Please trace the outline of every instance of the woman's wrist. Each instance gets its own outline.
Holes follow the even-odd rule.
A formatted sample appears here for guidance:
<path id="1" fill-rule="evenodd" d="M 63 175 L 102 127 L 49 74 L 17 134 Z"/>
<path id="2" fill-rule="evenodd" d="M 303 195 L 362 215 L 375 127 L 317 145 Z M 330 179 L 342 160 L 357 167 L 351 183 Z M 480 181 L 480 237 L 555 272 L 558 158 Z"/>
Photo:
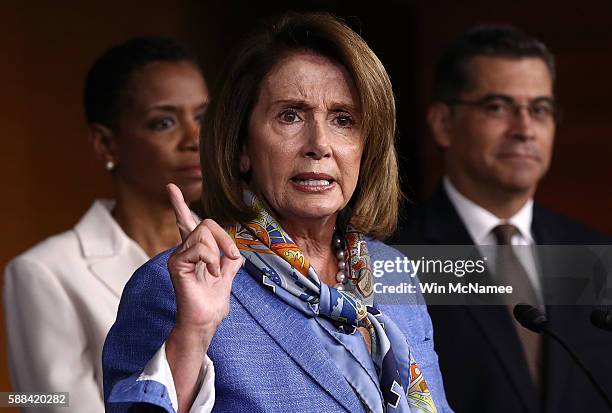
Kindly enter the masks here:
<path id="1" fill-rule="evenodd" d="M 171 332 L 166 342 L 166 348 L 168 352 L 178 355 L 190 357 L 197 356 L 203 358 L 207 351 L 216 330 L 216 326 L 204 326 L 196 327 L 189 325 L 182 325 L 178 322 Z"/>

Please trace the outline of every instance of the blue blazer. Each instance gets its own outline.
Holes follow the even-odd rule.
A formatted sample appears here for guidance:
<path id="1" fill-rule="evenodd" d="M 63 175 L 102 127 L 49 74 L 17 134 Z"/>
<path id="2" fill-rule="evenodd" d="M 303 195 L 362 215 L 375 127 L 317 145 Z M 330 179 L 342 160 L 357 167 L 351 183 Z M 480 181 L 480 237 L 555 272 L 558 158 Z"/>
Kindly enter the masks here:
<path id="1" fill-rule="evenodd" d="M 287 305 L 266 289 L 242 268 L 235 277 L 230 298 L 230 313 L 221 323 L 208 350 L 208 355 L 214 363 L 216 400 L 213 412 L 289 412 L 296 411 L 319 412 L 364 412 L 362 405 L 315 333 L 307 324 L 307 319 L 301 312 Z M 143 402 L 156 405 L 170 412 L 174 412 L 165 386 L 152 380 L 136 381 L 145 366 L 166 340 L 174 325 L 176 309 L 174 291 L 167 268 L 167 259 L 172 251 L 166 251 L 145 264 L 134 274 L 124 289 L 115 323 L 108 334 L 103 350 L 104 394 L 107 412 L 126 412 L 136 403 Z M 436 354 L 434 350 L 432 325 L 425 305 L 416 303 L 406 304 L 403 296 L 403 303 L 381 305 L 377 307 L 390 316 L 404 333 L 424 374 L 439 412 L 450 412 L 445 396 Z M 368 240 L 368 246 L 372 260 L 393 260 L 404 255 L 378 241 Z M 404 282 L 415 283 L 416 279 L 405 278 Z"/>

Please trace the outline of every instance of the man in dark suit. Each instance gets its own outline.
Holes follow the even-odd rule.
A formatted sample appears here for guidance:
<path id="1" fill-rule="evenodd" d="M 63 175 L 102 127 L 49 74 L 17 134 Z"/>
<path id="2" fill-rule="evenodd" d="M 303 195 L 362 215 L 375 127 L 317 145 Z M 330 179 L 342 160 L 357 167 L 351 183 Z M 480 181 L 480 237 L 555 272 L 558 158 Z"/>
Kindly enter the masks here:
<path id="1" fill-rule="evenodd" d="M 428 201 L 414 210 L 393 241 L 397 244 L 430 245 L 467 245 L 610 244 L 610 239 L 575 222 L 546 210 L 533 203 L 533 196 L 550 163 L 557 117 L 557 106 L 554 95 L 555 68 L 554 59 L 543 43 L 510 26 L 475 27 L 460 37 L 439 61 L 435 75 L 434 102 L 428 110 L 428 119 L 435 141 L 444 153 L 446 175 L 440 187 Z M 510 306 L 429 306 L 434 327 L 435 341 L 449 402 L 456 412 L 604 412 L 608 409 L 583 374 L 559 345 L 522 328 L 511 317 Z M 551 326 L 567 339 L 608 393 L 612 395 L 612 334 L 595 328 L 589 321 L 590 307 L 550 306 L 543 302 L 542 279 L 534 263 L 538 257 L 516 257 L 520 273 L 535 301 L 545 310 Z"/>

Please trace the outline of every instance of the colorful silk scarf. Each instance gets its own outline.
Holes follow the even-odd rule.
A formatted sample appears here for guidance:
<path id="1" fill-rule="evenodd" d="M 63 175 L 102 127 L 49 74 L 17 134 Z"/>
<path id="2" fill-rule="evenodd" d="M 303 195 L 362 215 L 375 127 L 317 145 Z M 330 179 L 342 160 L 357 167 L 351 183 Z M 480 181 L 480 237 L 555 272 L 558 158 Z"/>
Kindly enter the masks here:
<path id="1" fill-rule="evenodd" d="M 310 317 L 322 316 L 344 327 L 344 331 L 350 334 L 358 333 L 356 327 L 364 327 L 369 331 L 371 340 L 371 356 L 378 376 L 383 403 L 383 411 L 407 413 L 430 413 L 437 411 L 423 376 L 402 333 L 393 321 L 373 306 L 372 275 L 366 241 L 361 234 L 348 225 L 345 234 L 348 255 L 346 259 L 349 270 L 348 278 L 357 287 L 352 291 L 340 291 L 321 282 L 314 268 L 309 263 L 304 255 L 276 221 L 266 210 L 261 202 L 248 190 L 245 194 L 245 201 L 257 211 L 258 217 L 249 223 L 232 225 L 228 230 L 244 257 L 247 270 L 283 301 Z"/>

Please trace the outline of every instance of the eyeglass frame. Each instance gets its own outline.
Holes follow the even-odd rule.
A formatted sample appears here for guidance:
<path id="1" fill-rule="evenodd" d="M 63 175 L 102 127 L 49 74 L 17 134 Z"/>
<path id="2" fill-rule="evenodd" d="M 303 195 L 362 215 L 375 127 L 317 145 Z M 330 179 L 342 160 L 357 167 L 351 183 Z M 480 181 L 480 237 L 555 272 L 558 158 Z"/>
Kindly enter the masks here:
<path id="1" fill-rule="evenodd" d="M 538 97 L 532 100 L 527 104 L 519 104 L 512 96 L 500 94 L 487 94 L 481 98 L 473 101 L 457 99 L 449 100 L 442 102 L 450 106 L 463 106 L 474 107 L 479 110 L 487 117 L 491 119 L 501 118 L 490 113 L 485 109 L 486 104 L 491 103 L 495 100 L 501 100 L 510 110 L 510 114 L 516 118 L 520 115 L 522 109 L 525 108 L 531 119 L 537 122 L 544 123 L 546 120 L 537 119 L 537 115 L 534 115 L 534 105 L 541 102 L 547 102 L 551 108 L 551 114 L 550 119 L 556 124 L 560 123 L 562 116 L 562 108 L 553 98 L 547 97 Z"/>

